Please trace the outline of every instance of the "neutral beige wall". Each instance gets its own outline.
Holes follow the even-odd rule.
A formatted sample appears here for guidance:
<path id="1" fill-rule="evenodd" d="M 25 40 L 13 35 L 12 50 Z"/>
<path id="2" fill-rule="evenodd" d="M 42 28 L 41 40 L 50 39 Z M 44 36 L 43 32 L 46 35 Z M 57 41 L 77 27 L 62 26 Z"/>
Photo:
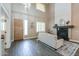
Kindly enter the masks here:
<path id="1" fill-rule="evenodd" d="M 47 30 L 49 31 L 53 30 L 54 23 L 55 19 L 55 8 L 54 3 L 50 3 L 49 5 L 48 3 L 47 12 Z"/>
<path id="2" fill-rule="evenodd" d="M 72 7 L 72 16 L 71 14 L 72 18 L 72 22 L 71 20 L 72 25 L 74 25 L 74 28 L 72 30 L 72 37 L 71 41 L 78 42 L 79 42 L 79 4 L 77 3 L 74 4 L 73 2 Z"/>

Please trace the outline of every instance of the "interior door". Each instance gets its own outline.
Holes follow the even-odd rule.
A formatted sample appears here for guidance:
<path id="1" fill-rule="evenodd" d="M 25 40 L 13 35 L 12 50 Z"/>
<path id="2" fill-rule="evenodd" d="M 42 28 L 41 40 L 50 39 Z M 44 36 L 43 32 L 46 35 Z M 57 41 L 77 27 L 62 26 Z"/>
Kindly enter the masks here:
<path id="1" fill-rule="evenodd" d="M 19 19 L 14 19 L 14 40 L 22 40 L 23 38 L 23 20 Z"/>

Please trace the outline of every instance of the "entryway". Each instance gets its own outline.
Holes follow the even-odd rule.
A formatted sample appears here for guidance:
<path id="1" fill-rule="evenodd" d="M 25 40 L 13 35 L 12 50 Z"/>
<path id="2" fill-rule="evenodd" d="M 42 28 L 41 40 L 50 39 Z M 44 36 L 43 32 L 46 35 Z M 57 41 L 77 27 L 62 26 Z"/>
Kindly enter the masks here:
<path id="1" fill-rule="evenodd" d="M 27 38 L 28 32 L 28 20 L 16 19 L 14 19 L 14 40 L 22 40 Z"/>
<path id="2" fill-rule="evenodd" d="M 14 40 L 23 40 L 23 20 L 21 19 L 14 19 Z"/>

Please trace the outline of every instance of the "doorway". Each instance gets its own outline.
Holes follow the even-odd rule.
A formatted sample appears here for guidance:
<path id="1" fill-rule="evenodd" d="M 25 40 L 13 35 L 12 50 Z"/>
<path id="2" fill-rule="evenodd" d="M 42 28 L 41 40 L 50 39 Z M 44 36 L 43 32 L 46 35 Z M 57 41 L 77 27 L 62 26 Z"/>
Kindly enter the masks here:
<path id="1" fill-rule="evenodd" d="M 14 19 L 14 40 L 22 40 L 27 38 L 28 34 L 28 20 L 16 19 Z"/>

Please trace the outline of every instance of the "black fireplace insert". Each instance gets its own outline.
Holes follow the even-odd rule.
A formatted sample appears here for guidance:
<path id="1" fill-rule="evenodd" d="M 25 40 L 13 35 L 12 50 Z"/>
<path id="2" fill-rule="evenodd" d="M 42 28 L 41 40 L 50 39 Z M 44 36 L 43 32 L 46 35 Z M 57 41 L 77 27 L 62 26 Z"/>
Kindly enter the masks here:
<path id="1" fill-rule="evenodd" d="M 69 40 L 68 33 L 68 27 L 60 26 L 61 27 L 57 27 L 57 38 L 59 39 L 63 39 L 68 41 Z"/>
<path id="2" fill-rule="evenodd" d="M 54 27 L 55 29 L 56 27 L 57 33 L 57 38 L 59 39 L 63 39 L 69 41 L 68 32 L 69 28 L 73 28 L 74 26 L 73 25 L 67 26 L 58 26 L 56 23 Z"/>

